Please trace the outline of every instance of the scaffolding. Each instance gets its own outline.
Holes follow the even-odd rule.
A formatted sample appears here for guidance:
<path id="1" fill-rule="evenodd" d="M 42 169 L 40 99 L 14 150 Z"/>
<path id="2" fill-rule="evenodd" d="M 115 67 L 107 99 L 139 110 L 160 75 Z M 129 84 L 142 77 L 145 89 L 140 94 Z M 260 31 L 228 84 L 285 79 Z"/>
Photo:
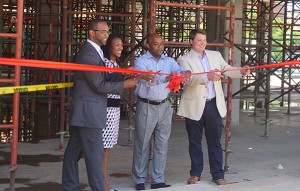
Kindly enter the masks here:
<path id="1" fill-rule="evenodd" d="M 17 165 L 17 150 L 18 138 L 19 118 L 19 114 L 20 106 L 19 108 L 20 98 L 20 93 L 14 93 L 12 101 L 12 120 L 8 122 L 8 118 L 6 124 L 0 124 L 0 129 L 10 129 L 13 135 L 10 141 L 11 145 L 11 151 L 10 172 L 10 188 L 14 188 L 15 182 L 16 173 Z M 21 58 L 22 54 L 22 46 L 23 12 L 24 6 L 23 1 L 18 1 L 15 10 L 18 10 L 13 13 L 14 19 L 11 19 L 12 25 L 14 29 L 14 33 L 2 32 L 0 33 L 0 37 L 5 38 L 11 38 L 15 40 L 14 53 L 15 51 L 14 58 Z M 1 73 L 0 83 L 12 84 L 15 86 L 19 86 L 20 84 L 21 70 L 21 66 L 14 66 L 14 73 L 9 73 L 9 76 Z M 3 10 L 6 8 L 4 4 L 0 3 Z M 4 56 L 6 55 L 1 55 Z M 12 56 L 14 55 L 9 55 Z"/>
<path id="2" fill-rule="evenodd" d="M 279 1 L 275 0 L 267 1 L 251 0 L 253 1 L 244 1 L 242 23 L 243 21 L 243 36 L 242 44 L 235 44 L 242 52 L 242 61 L 243 65 L 249 65 L 253 66 L 258 65 L 270 64 L 292 60 L 299 60 L 300 44 L 299 35 L 300 25 L 299 27 L 300 3 L 297 1 Z M 251 74 L 244 82 L 245 86 L 239 91 L 234 93 L 233 96 L 246 99 L 245 104 L 245 109 L 249 109 L 253 108 L 253 116 L 257 116 L 257 110 L 263 108 L 265 115 L 265 128 L 263 136 L 268 137 L 268 128 L 270 120 L 270 104 L 282 106 L 287 106 L 287 114 L 291 114 L 291 106 L 294 102 L 291 98 L 292 92 L 299 93 L 299 66 L 291 66 L 286 68 L 278 68 L 254 70 Z M 278 80 L 282 81 L 279 87 L 271 87 L 271 82 Z M 245 92 L 247 89 L 252 91 L 246 93 L 240 97 L 236 96 L 238 93 Z"/>
<path id="3" fill-rule="evenodd" d="M 233 64 L 235 46 L 242 54 L 242 65 L 255 66 L 299 59 L 300 55 L 300 2 L 291 0 L 286 1 L 272 0 L 243 0 L 243 18 L 235 18 L 235 1 L 216 0 L 212 1 L 204 0 L 88 0 L 43 0 L 39 1 L 31 0 L 2 0 L 0 6 L 3 10 L 0 14 L 0 57 L 22 58 L 68 62 L 73 62 L 79 48 L 87 37 L 87 21 L 96 18 L 100 18 L 108 22 L 112 32 L 118 34 L 124 39 L 125 43 L 123 59 L 124 66 L 132 66 L 135 58 L 145 52 L 145 40 L 150 32 L 159 32 L 165 40 L 165 53 L 172 57 L 177 58 L 189 50 L 189 33 L 191 29 L 200 28 L 213 32 L 208 32 L 208 48 L 221 50 L 227 58 L 229 64 Z M 17 141 L 29 141 L 36 137 L 43 136 L 49 138 L 57 134 L 62 137 L 68 133 L 68 107 L 72 93 L 70 89 L 62 89 L 31 93 L 16 93 L 12 96 L 0 96 L 0 132 L 11 144 L 10 187 L 14 189 L 15 173 L 17 162 Z M 243 100 L 243 108 L 252 109 L 255 117 L 259 109 L 263 108 L 265 115 L 265 127 L 264 136 L 268 136 L 268 126 L 270 119 L 270 104 L 278 101 L 280 107 L 287 107 L 287 114 L 291 114 L 294 102 L 292 98 L 296 93 L 300 93 L 299 83 L 300 67 L 293 66 L 286 68 L 262 69 L 253 71 L 242 83 L 241 89 L 236 92 L 232 92 L 232 83 L 230 78 L 223 81 L 226 87 L 228 112 L 226 118 L 225 130 L 226 134 L 225 145 L 225 171 L 229 172 L 231 117 L 232 98 L 239 98 Z M 11 67 L 0 65 L 0 86 L 25 85 L 72 81 L 72 71 L 36 69 L 17 66 Z M 124 97 L 126 114 L 128 115 L 128 144 L 132 142 L 134 96 L 131 90 Z M 234 19 L 242 21 L 242 44 L 234 44 Z M 281 84 L 277 87 L 272 87 L 271 82 L 275 79 L 280 80 Z M 173 105 L 175 110 L 180 99 L 180 95 L 176 95 Z M 63 140 L 58 147 L 64 150 Z M 42 116 L 36 117 L 38 112 L 45 112 Z M 40 128 L 43 123 L 46 129 Z"/>
<path id="4" fill-rule="evenodd" d="M 0 33 L 0 37 L 17 39 L 15 44 L 12 39 L 4 39 L 0 41 L 2 57 L 12 57 L 21 58 L 73 62 L 73 58 L 77 54 L 80 45 L 84 42 L 87 37 L 87 22 L 94 18 L 100 18 L 107 21 L 110 25 L 114 33 L 119 33 L 126 40 L 125 48 L 127 55 L 127 65 L 133 65 L 134 55 L 130 53 L 134 49 L 136 42 L 136 1 L 80 1 L 56 0 L 35 1 L 29 0 L 14 2 L 8 0 L 0 3 L 4 10 L 1 14 L 1 29 L 3 28 L 4 32 Z M 17 160 L 17 141 L 30 141 L 42 129 L 37 127 L 37 120 L 46 122 L 46 130 L 47 138 L 51 138 L 57 131 L 59 135 L 64 135 L 68 129 L 67 122 L 68 118 L 67 113 L 71 92 L 68 90 L 63 89 L 59 91 L 54 91 L 50 90 L 36 93 L 22 93 L 20 98 L 20 93 L 15 93 L 12 100 L 11 96 L 1 96 L 1 122 L 0 126 L 1 130 L 1 143 L 2 141 L 2 136 L 6 136 L 4 142 L 11 143 L 10 188 L 14 189 Z M 36 69 L 23 67 L 22 71 L 20 66 L 12 67 L 8 67 L 1 65 L 1 86 L 8 86 L 13 84 L 13 86 L 34 84 L 71 81 L 72 76 L 72 72 L 44 69 Z M 47 110 L 47 114 L 43 114 L 44 118 L 40 116 L 35 118 L 36 111 Z M 65 148 L 62 141 L 58 147 L 63 150 Z M 131 115 L 130 125 L 132 126 L 132 119 L 133 115 Z M 129 92 L 129 96 L 133 97 L 132 92 Z M 143 4 L 138 3 L 139 7 Z M 13 107 L 9 106 L 13 103 Z"/>

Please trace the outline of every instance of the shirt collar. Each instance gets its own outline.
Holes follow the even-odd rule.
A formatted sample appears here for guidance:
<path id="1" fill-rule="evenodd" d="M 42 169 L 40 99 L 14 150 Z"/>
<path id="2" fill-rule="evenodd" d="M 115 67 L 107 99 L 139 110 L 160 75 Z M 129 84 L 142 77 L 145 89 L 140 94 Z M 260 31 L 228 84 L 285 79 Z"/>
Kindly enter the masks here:
<path id="1" fill-rule="evenodd" d="M 206 50 L 204 50 L 204 53 L 203 58 L 200 53 L 196 52 L 193 48 L 191 50 L 195 52 L 197 54 L 198 58 L 203 59 L 206 55 Z"/>
<path id="2" fill-rule="evenodd" d="M 154 59 L 152 55 L 148 50 L 145 55 L 146 55 L 146 58 L 150 59 L 150 58 Z M 161 59 L 165 59 L 166 57 L 163 53 L 159 59 L 160 60 Z"/>
<path id="3" fill-rule="evenodd" d="M 104 60 L 103 53 L 103 52 L 99 45 L 95 43 L 89 39 L 87 39 L 87 43 L 88 42 L 96 49 L 100 56 L 102 60 Z"/>

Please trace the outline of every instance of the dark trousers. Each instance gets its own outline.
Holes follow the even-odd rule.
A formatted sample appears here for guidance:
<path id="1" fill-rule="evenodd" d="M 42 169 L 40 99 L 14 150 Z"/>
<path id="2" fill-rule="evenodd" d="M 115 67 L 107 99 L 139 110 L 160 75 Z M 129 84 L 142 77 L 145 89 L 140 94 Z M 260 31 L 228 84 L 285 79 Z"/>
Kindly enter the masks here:
<path id="1" fill-rule="evenodd" d="M 63 163 L 62 184 L 62 191 L 76 191 L 80 190 L 80 186 L 78 170 L 78 160 L 83 154 L 85 159 L 87 173 L 88 177 L 89 185 L 92 191 L 104 191 L 104 180 L 102 172 L 102 162 L 104 153 L 102 137 L 102 129 L 98 128 L 94 128 L 76 127 L 72 126 L 70 129 L 70 138 L 67 147 L 65 151 Z"/>
<path id="2" fill-rule="evenodd" d="M 224 170 L 222 169 L 223 161 L 223 157 L 222 148 L 220 143 L 222 131 L 222 119 L 217 109 L 215 100 L 207 102 L 206 103 L 202 117 L 199 121 L 192 120 L 188 118 L 185 119 L 187 132 L 188 132 L 189 144 L 189 152 L 191 161 L 191 165 L 190 176 L 198 176 L 200 177 L 203 170 L 203 161 L 202 142 L 201 144 L 202 139 L 203 129 L 204 129 L 206 138 L 209 157 L 210 172 L 214 180 L 224 178 Z"/>

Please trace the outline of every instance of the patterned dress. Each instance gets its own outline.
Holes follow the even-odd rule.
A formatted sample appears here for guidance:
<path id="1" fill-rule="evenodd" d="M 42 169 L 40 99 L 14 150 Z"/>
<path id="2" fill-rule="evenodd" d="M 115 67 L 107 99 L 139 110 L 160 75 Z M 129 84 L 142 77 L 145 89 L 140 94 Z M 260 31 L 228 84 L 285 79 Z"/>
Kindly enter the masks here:
<path id="1" fill-rule="evenodd" d="M 103 138 L 103 142 L 104 148 L 111 148 L 116 144 L 117 144 L 119 128 L 120 116 L 120 103 L 121 95 L 109 94 L 107 96 L 107 117 L 106 128 L 102 130 Z M 115 82 L 119 81 L 123 81 L 123 76 L 119 73 L 113 73 L 111 72 L 106 74 L 109 81 L 113 81 Z M 109 60 L 105 58 L 104 60 L 106 68 L 107 67 L 111 67 L 109 68 L 118 67 L 120 66 L 115 62 L 112 62 Z"/>

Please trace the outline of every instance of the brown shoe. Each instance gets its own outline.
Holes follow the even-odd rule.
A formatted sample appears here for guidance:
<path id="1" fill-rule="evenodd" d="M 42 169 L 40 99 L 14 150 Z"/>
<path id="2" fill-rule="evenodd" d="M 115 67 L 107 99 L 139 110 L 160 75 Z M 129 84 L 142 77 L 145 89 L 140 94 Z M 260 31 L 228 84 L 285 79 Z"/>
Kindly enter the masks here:
<path id="1" fill-rule="evenodd" d="M 218 179 L 216 180 L 212 179 L 212 182 L 216 183 L 218 185 L 226 185 L 226 181 L 223 179 Z"/>
<path id="2" fill-rule="evenodd" d="M 188 179 L 187 184 L 196 184 L 199 180 L 200 182 L 200 177 L 196 176 L 192 176 Z"/>

